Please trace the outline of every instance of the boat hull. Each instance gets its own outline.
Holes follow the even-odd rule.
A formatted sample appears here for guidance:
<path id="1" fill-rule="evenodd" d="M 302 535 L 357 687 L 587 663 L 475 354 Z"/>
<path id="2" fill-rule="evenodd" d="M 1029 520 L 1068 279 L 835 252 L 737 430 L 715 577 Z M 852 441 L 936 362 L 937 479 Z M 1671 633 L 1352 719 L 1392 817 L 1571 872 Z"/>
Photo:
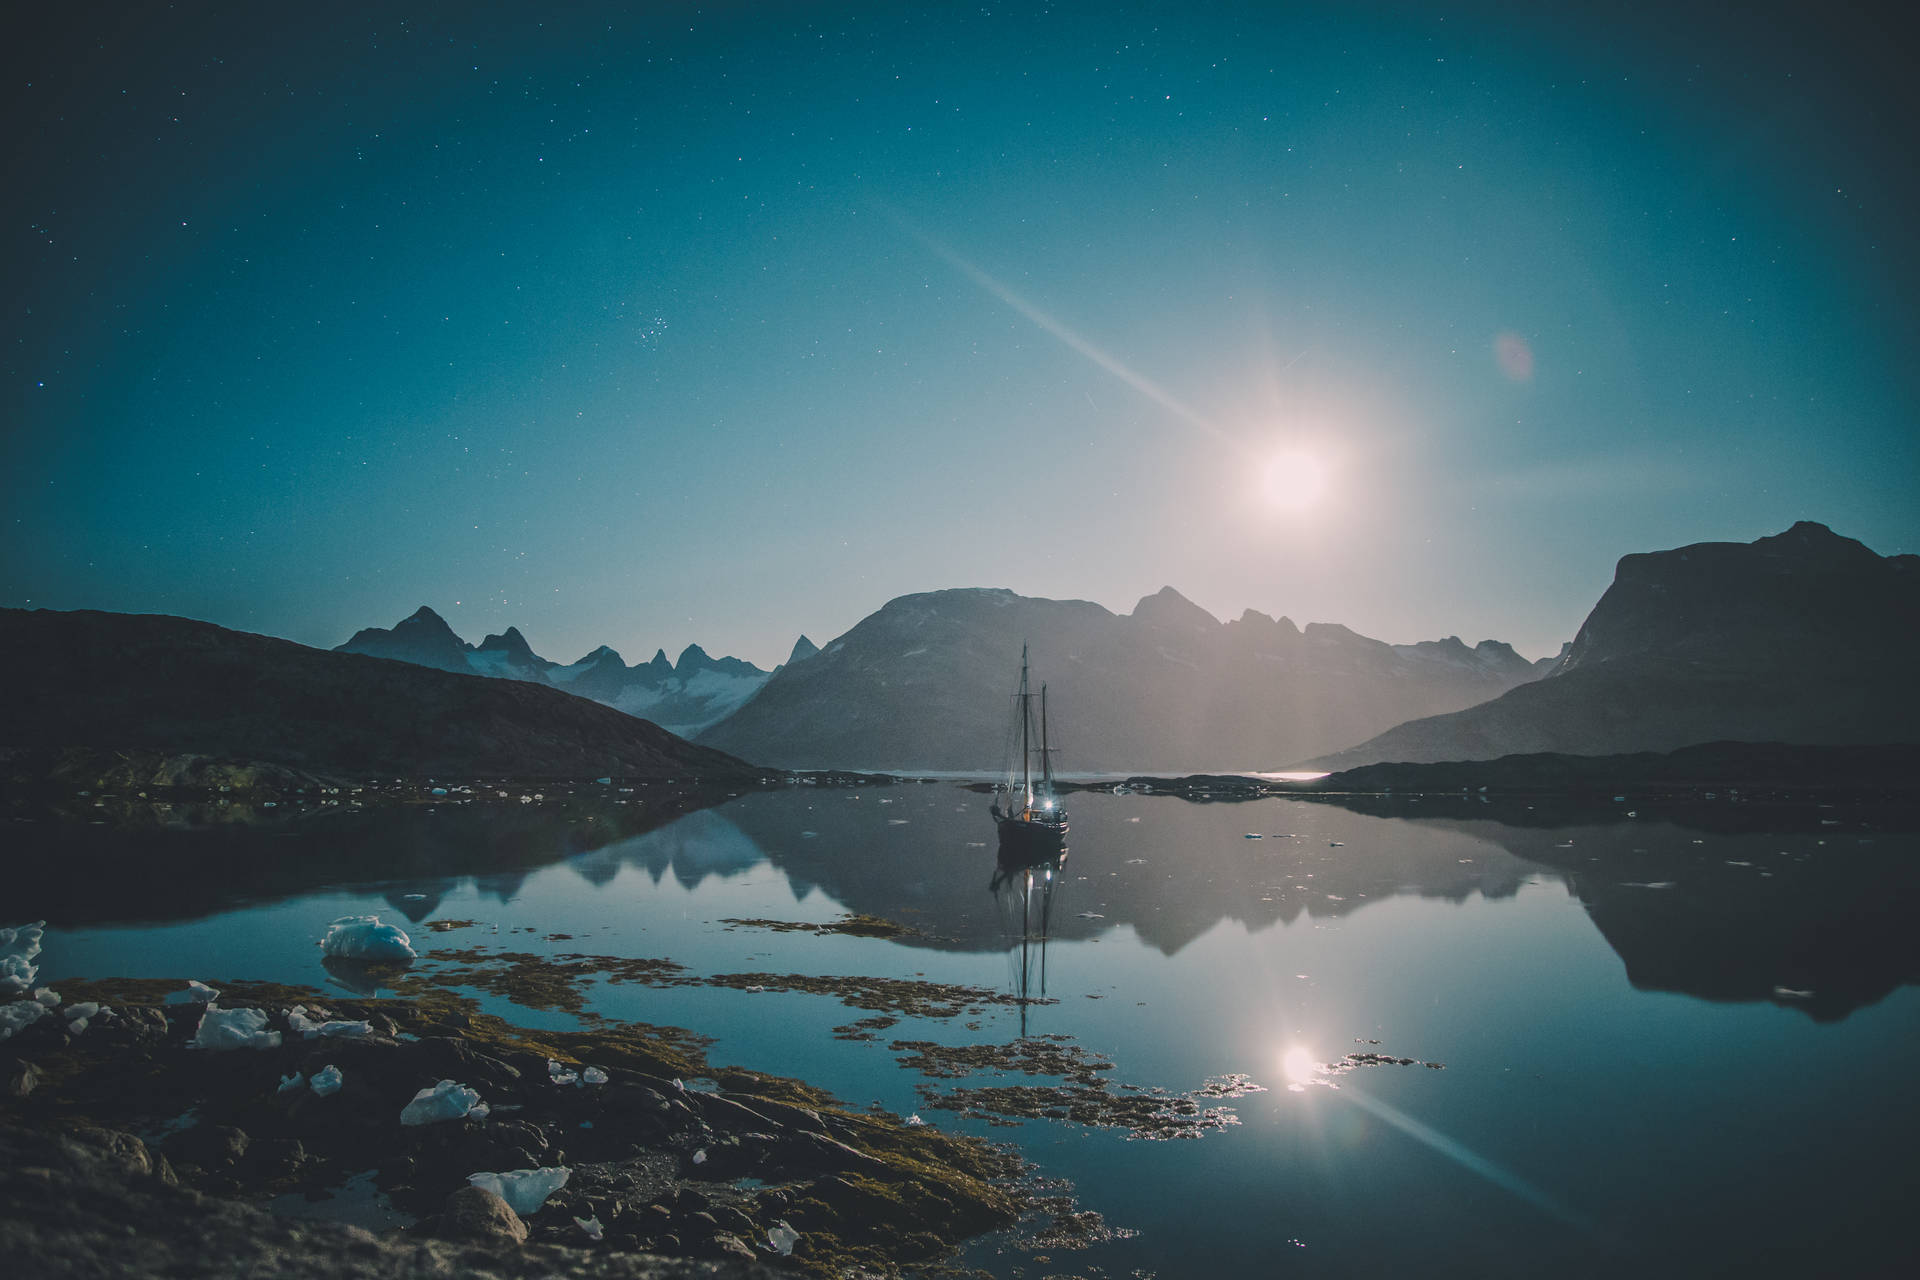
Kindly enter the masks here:
<path id="1" fill-rule="evenodd" d="M 1040 857 L 1059 852 L 1063 848 L 1068 829 L 1066 821 L 1042 822 L 1000 817 L 997 822 L 1001 852 Z"/>

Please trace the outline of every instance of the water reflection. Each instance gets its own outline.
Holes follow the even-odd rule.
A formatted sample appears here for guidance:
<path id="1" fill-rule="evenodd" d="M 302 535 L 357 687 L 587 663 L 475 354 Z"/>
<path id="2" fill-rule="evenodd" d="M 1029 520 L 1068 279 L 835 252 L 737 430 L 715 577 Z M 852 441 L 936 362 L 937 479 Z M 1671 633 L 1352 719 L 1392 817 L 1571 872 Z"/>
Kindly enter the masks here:
<path id="1" fill-rule="evenodd" d="M 1061 889 L 1068 851 L 1064 846 L 1048 852 L 1014 844 L 1002 843 L 988 890 L 996 899 L 1007 943 L 1013 993 L 1018 1003 L 1021 1038 L 1028 1036 L 1028 1013 L 1034 1002 L 1046 1000 L 1046 960 L 1056 893 Z"/>
<path id="2" fill-rule="evenodd" d="M 811 788 L 753 793 L 713 808 L 666 796 L 626 809 L 579 799 L 560 806 L 332 811 L 186 830 L 170 814 L 133 828 L 69 821 L 10 824 L 9 913 L 24 920 L 45 916 L 58 927 L 181 921 L 342 887 L 370 888 L 411 925 L 429 920 L 466 887 L 503 904 L 520 898 L 539 869 L 562 864 L 589 886 L 609 886 L 629 868 L 688 889 L 771 866 L 796 904 L 823 892 L 839 910 L 899 920 L 919 931 L 902 945 L 957 952 L 1013 952 L 1025 962 L 1020 993 L 1044 973 L 1045 946 L 1123 930 L 1170 958 L 1227 922 L 1251 932 L 1331 922 L 1392 897 L 1505 901 L 1529 885 L 1564 885 L 1621 960 L 1632 986 L 1722 1001 L 1767 1001 L 1831 1022 L 1920 979 L 1920 844 L 1913 813 L 1875 809 L 1532 800 L 1488 801 L 1478 796 L 1193 803 L 1167 796 L 1088 796 L 1076 808 L 1076 856 L 995 862 L 990 896 L 978 892 L 994 829 L 975 798 L 952 787 L 925 785 L 838 792 Z M 1062 913 L 1053 899 L 1070 890 L 1077 910 Z"/>

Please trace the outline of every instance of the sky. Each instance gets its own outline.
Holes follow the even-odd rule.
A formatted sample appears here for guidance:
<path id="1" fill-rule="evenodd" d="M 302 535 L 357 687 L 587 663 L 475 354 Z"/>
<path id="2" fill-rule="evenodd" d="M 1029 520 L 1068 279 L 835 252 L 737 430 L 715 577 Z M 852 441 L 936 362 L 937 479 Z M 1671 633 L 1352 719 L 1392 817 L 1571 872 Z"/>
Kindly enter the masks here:
<path id="1" fill-rule="evenodd" d="M 1813 518 L 1886 554 L 1920 551 L 1920 261 L 1912 37 L 1871 7 L 1697 4 L 1218 4 L 596 5 L 51 5 L 28 15 L 0 54 L 8 112 L 0 250 L 0 606 L 172 613 L 329 647 L 430 604 L 470 641 L 517 624 L 540 654 L 567 662 L 606 642 L 634 661 L 692 643 L 772 667 L 803 631 L 822 644 L 899 594 L 968 585 L 1099 602 L 1119 613 L 1166 584 L 1224 619 L 1250 608 L 1390 640 L 1498 638 L 1537 658 L 1569 641 L 1624 554 L 1710 540 L 1747 541 Z"/>

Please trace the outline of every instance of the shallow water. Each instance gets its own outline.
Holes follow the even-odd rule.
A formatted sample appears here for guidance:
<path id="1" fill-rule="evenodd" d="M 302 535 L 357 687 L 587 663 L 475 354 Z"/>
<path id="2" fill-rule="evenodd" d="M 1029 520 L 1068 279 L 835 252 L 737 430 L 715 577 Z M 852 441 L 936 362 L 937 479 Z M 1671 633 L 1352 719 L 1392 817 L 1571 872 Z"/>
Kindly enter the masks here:
<path id="1" fill-rule="evenodd" d="M 1716 803 L 1669 811 L 1634 802 L 1559 813 L 1458 801 L 1198 803 L 1162 796 L 1076 795 L 1070 851 L 1051 883 L 1036 880 L 1021 946 L 1022 876 L 998 893 L 986 798 L 944 783 L 844 791 L 801 789 L 750 794 L 658 827 L 578 800 L 506 810 L 283 815 L 264 828 L 131 833 L 47 823 L 12 826 L 21 867 L 5 915 L 51 920 L 42 975 L 256 978 L 335 986 L 315 943 L 334 916 L 371 911 L 405 923 L 419 946 L 672 958 L 696 976 L 748 972 L 909 977 L 999 989 L 1048 1002 L 983 1006 L 951 1019 L 906 1018 L 871 1041 L 836 1040 L 832 1030 L 867 1015 L 823 994 L 599 984 L 589 1005 L 606 1016 L 689 1027 L 715 1038 L 712 1059 L 807 1078 L 844 1098 L 1017 1142 L 1043 1175 L 1062 1179 L 1120 1235 L 1083 1251 L 1034 1251 L 1015 1239 L 981 1241 L 967 1260 L 1000 1274 L 1345 1275 L 1409 1266 L 1430 1274 L 1885 1272 L 1912 1258 L 1904 1209 L 1920 1121 L 1910 1083 L 1920 1060 L 1919 838 L 1879 812 Z M 1235 1072 L 1266 1088 L 1225 1102 L 1240 1123 L 1185 1141 L 1150 1141 L 1048 1118 L 997 1128 L 932 1107 L 918 1090 L 1004 1080 L 929 1081 L 897 1065 L 890 1039 L 1003 1044 L 1023 1025 L 1112 1059 L 1114 1082 L 1183 1093 Z M 894 941 L 726 925 L 728 917 L 828 923 L 852 911 L 886 917 L 921 931 Z M 1367 1051 L 1446 1065 L 1313 1069 Z M 568 1014 L 487 1003 L 525 1025 L 568 1025 Z M 433 919 L 477 922 L 444 935 L 421 927 Z"/>

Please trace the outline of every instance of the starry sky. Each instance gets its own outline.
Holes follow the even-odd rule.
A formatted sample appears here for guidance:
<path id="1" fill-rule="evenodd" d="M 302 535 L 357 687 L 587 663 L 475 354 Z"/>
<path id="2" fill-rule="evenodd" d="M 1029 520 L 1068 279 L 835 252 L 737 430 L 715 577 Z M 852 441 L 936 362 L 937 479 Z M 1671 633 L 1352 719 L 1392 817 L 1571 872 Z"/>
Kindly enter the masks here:
<path id="1" fill-rule="evenodd" d="M 773 666 L 802 631 L 824 643 L 897 594 L 958 585 L 1098 601 L 1119 612 L 1167 583 L 1222 618 L 1251 608 L 1397 641 L 1497 637 L 1538 658 L 1570 638 L 1623 554 L 1703 540 L 1748 540 L 1814 518 L 1885 553 L 1920 550 L 1920 260 L 1911 39 L 1871 7 L 1713 4 L 790 4 L 727 5 L 59 5 L 38 7 L 8 37 L 0 374 L 0 605 L 174 613 L 327 646 L 430 603 L 470 640 L 517 623 L 542 654 L 567 662 L 604 641 L 634 660 L 691 642 Z"/>

